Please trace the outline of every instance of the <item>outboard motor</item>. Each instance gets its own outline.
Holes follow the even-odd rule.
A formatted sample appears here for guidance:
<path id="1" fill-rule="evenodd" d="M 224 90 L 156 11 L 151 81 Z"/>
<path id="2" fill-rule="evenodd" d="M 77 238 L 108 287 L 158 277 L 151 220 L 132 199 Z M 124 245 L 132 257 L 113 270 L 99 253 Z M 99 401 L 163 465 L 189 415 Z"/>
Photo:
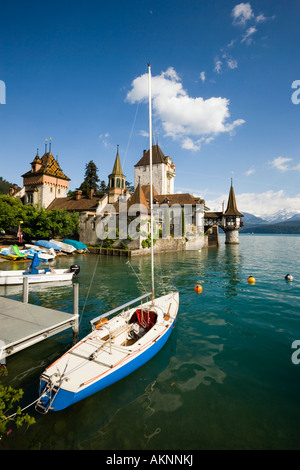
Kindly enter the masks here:
<path id="1" fill-rule="evenodd" d="M 80 270 L 80 265 L 79 267 L 76 263 L 75 265 L 71 265 L 70 268 L 70 272 L 73 272 L 76 277 L 79 274 Z"/>

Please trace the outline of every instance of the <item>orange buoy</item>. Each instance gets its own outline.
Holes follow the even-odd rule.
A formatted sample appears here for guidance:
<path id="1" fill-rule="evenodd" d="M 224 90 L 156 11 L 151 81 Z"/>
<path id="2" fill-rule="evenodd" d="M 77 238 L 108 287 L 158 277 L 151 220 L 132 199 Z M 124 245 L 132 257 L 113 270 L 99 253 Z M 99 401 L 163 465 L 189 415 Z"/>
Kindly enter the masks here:
<path id="1" fill-rule="evenodd" d="M 248 278 L 248 283 L 251 284 L 255 284 L 256 281 L 254 277 L 250 275 Z"/>
<path id="2" fill-rule="evenodd" d="M 197 292 L 198 293 L 202 293 L 203 289 L 201 285 L 196 285 L 194 289 L 196 293 Z"/>

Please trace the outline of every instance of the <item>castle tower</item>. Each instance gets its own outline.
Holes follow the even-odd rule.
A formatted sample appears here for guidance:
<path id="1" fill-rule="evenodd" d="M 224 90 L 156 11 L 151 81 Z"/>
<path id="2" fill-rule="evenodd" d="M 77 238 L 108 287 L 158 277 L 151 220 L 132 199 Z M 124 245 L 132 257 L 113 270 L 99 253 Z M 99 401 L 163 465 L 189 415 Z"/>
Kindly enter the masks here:
<path id="1" fill-rule="evenodd" d="M 241 220 L 243 214 L 238 211 L 236 201 L 235 195 L 233 187 L 232 181 L 231 179 L 231 184 L 228 201 L 227 207 L 226 211 L 222 215 L 222 228 L 226 235 L 225 244 L 239 244 L 239 231 L 243 224 Z"/>
<path id="2" fill-rule="evenodd" d="M 158 145 L 152 145 L 153 181 L 153 185 L 159 195 L 175 194 L 174 193 L 175 166 L 170 156 L 165 156 Z M 145 186 L 150 184 L 150 151 L 144 150 L 142 157 L 135 166 L 134 187 L 136 191 L 138 184 Z"/>
<path id="3" fill-rule="evenodd" d="M 127 189 L 125 183 L 125 176 L 122 171 L 119 155 L 119 145 L 117 148 L 117 153 L 112 173 L 109 175 L 108 196 L 108 203 L 112 204 L 116 202 L 121 195 L 127 192 Z"/>
<path id="4" fill-rule="evenodd" d="M 23 179 L 23 184 L 25 191 L 24 203 L 30 205 L 38 204 L 42 207 L 48 207 L 51 202 L 56 198 L 66 197 L 70 179 L 63 172 L 57 160 L 53 156 L 51 152 L 51 145 L 49 148 L 49 152 L 47 152 L 47 145 L 46 143 L 44 155 L 40 158 L 38 150 L 34 159 L 31 163 L 31 170 L 22 175 Z"/>

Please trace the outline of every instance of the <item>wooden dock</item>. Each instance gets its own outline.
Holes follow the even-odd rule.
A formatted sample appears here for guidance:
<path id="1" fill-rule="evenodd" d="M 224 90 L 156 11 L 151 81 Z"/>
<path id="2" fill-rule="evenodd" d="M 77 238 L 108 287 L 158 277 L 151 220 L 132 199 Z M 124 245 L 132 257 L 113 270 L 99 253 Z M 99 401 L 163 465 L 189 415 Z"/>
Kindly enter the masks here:
<path id="1" fill-rule="evenodd" d="M 78 335 L 78 284 L 73 284 L 73 302 L 74 300 L 73 314 L 59 311 L 23 302 L 16 301 L 5 297 L 0 297 L 0 360 L 1 360 L 24 349 L 72 327 L 74 335 Z"/>

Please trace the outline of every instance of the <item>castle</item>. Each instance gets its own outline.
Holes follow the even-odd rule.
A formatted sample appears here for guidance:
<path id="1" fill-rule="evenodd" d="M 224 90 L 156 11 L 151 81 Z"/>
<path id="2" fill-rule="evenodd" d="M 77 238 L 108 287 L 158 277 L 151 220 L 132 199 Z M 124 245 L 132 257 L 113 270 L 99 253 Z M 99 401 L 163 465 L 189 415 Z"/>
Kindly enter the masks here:
<path id="1" fill-rule="evenodd" d="M 99 221 L 115 218 L 119 229 L 122 216 L 120 210 L 121 202 L 126 210 L 126 217 L 136 205 L 142 206 L 144 214 L 144 233 L 150 231 L 149 225 L 150 207 L 150 150 L 144 150 L 143 154 L 134 167 L 134 193 L 130 194 L 126 185 L 125 176 L 122 170 L 118 146 L 112 172 L 108 177 L 108 185 L 106 191 L 99 195 L 95 195 L 91 189 L 89 196 L 83 196 L 81 190 L 76 190 L 75 196 L 67 196 L 68 187 L 70 179 L 63 172 L 57 160 L 52 156 L 50 145 L 48 153 L 46 144 L 44 156 L 40 157 L 38 151 L 31 164 L 31 169 L 23 175 L 23 204 L 38 204 L 50 210 L 56 208 L 79 213 L 79 221 L 80 241 L 90 245 L 99 245 L 99 232 L 96 227 Z M 216 227 L 220 227 L 226 234 L 226 244 L 239 244 L 239 231 L 243 224 L 241 220 L 244 215 L 238 212 L 232 181 L 226 211 L 218 212 L 209 212 L 204 200 L 187 193 L 174 193 L 175 165 L 170 156 L 165 156 L 160 147 L 156 144 L 152 146 L 153 178 L 153 210 L 164 208 L 171 209 L 168 213 L 170 228 L 170 232 L 164 240 L 158 240 L 155 249 L 159 251 L 177 250 L 186 249 L 200 249 L 209 243 L 210 232 L 218 233 Z M 115 248 L 125 241 L 129 249 L 140 249 L 142 245 L 142 236 L 137 240 L 131 240 L 126 231 L 126 237 L 115 242 Z M 175 236 L 176 229 L 179 225 L 184 226 L 183 232 L 180 237 Z M 164 229 L 161 213 L 156 220 L 159 229 Z M 218 235 L 214 244 L 219 244 Z M 188 206 L 190 212 L 185 212 Z"/>

